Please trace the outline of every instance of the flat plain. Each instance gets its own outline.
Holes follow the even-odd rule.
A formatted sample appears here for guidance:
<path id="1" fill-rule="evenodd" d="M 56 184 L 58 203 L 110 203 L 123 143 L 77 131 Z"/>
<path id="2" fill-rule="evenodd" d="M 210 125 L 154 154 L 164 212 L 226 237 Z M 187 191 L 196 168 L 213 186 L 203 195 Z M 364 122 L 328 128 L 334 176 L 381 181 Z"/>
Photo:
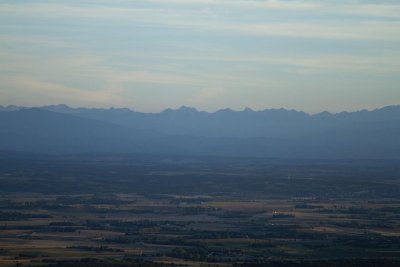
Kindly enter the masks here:
<path id="1" fill-rule="evenodd" d="M 110 156 L 94 155 L 53 157 L 12 154 L 0 157 L 0 266 L 241 266 L 400 266 L 400 165 L 395 161 L 278 160 L 274 159 L 195 158 L 136 156 Z"/>

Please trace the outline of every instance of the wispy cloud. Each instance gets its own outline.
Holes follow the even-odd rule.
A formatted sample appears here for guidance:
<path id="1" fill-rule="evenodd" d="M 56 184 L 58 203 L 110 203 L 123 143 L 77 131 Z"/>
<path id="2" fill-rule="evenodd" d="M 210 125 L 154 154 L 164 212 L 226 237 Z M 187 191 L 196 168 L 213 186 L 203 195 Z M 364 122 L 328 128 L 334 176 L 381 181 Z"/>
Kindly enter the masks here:
<path id="1" fill-rule="evenodd" d="M 46 3 L 42 1 L 37 3 L 33 2 L 22 5 L 18 3 L 4 3 L 0 5 L 0 12 L 11 12 L 11 14 L 28 14 L 33 15 L 45 12 L 48 17 L 59 15 L 64 16 L 87 17 L 96 17 L 127 16 L 142 13 L 155 12 L 161 10 L 171 14 L 189 10 L 184 8 L 189 8 L 193 13 L 197 12 L 204 13 L 204 8 L 222 8 L 232 11 L 237 10 L 241 11 L 246 10 L 284 10 L 288 11 L 293 10 L 299 12 L 314 12 L 315 15 L 335 14 L 340 15 L 360 15 L 364 16 L 398 18 L 400 15 L 400 3 L 378 1 L 375 3 L 359 1 L 323 1 L 319 0 L 301 1 L 275 0 L 141 0 L 133 2 L 131 1 L 115 1 L 115 5 L 111 5 L 106 1 L 99 1 L 95 2 L 87 1 L 82 1 L 78 4 L 63 1 L 57 2 L 50 1 Z M 146 3 L 155 3 L 158 5 L 151 5 L 146 7 Z"/>
<path id="2" fill-rule="evenodd" d="M 298 11 L 308 11 L 317 12 L 325 14 L 346 14 L 368 16 L 391 17 L 398 18 L 400 15 L 400 4 L 391 2 L 389 3 L 382 1 L 378 3 L 347 1 L 330 1 L 320 0 L 298 1 L 276 0 L 147 0 L 147 2 L 162 4 L 174 4 L 184 6 L 202 6 L 232 8 L 238 8 L 242 10 L 257 9 L 293 10 Z"/>
<path id="3" fill-rule="evenodd" d="M 187 101 L 191 104 L 197 106 L 202 106 L 208 102 L 215 101 L 217 101 L 226 94 L 227 94 L 227 90 L 225 88 L 221 87 L 205 87 L 207 88 L 202 88 L 194 93 L 194 95 Z"/>
<path id="4" fill-rule="evenodd" d="M 89 91 L 78 88 L 69 87 L 61 84 L 38 80 L 32 77 L 21 75 L 14 76 L 0 77 L 2 84 L 0 91 L 2 101 L 8 101 L 8 103 L 20 103 L 28 106 L 31 105 L 55 104 L 60 103 L 60 99 L 66 103 L 73 103 L 77 105 L 107 106 L 111 103 L 128 104 L 128 102 L 117 94 L 112 90 L 103 90 Z M 9 91 L 11 87 L 13 91 L 11 95 Z"/>
<path id="5" fill-rule="evenodd" d="M 293 92 L 304 91 L 310 87 L 321 88 L 334 94 L 336 85 L 361 94 L 366 87 L 370 92 L 374 92 L 373 86 L 380 88 L 369 97 L 383 99 L 379 90 L 389 92 L 392 99 L 400 99 L 400 91 L 392 90 L 400 81 L 400 54 L 398 48 L 400 44 L 400 3 L 392 1 L 314 0 L 307 1 L 293 0 L 131 0 L 29 1 L 7 1 L 0 3 L 0 101 L 63 102 L 99 105 L 109 103 L 133 106 L 147 100 L 147 106 L 170 106 L 183 100 L 198 106 L 230 106 L 230 102 L 238 106 L 243 98 L 248 103 L 273 103 L 274 99 L 283 103 Z M 308 108 L 310 102 L 299 92 L 295 99 Z M 322 98 L 323 89 L 316 89 L 311 93 Z M 339 73 L 341 80 L 335 80 Z"/>
<path id="6" fill-rule="evenodd" d="M 187 10 L 178 8 L 132 7 L 113 7 L 98 5 L 94 6 L 58 4 L 30 4 L 22 7 L 9 4 L 0 6 L 0 14 L 18 16 L 26 18 L 35 17 L 57 19 L 61 17 L 70 17 L 90 19 L 121 20 L 132 23 L 140 23 L 154 27 L 158 26 L 190 29 L 208 31 L 216 31 L 227 34 L 240 34 L 260 36 L 280 36 L 309 38 L 340 39 L 400 40 L 400 5 L 358 4 L 330 4 L 325 1 L 313 1 L 309 3 L 290 1 L 240 1 L 208 0 L 204 1 L 196 0 L 168 0 L 159 2 L 168 3 L 173 3 L 181 5 L 207 5 L 254 9 L 258 8 L 292 10 L 307 10 L 311 11 L 309 20 L 290 19 L 290 22 L 282 22 L 279 17 L 272 20 L 261 18 L 252 21 L 239 17 L 234 21 L 227 19 L 227 14 L 212 10 L 211 14 L 202 12 L 202 9 Z M 398 19 L 387 21 L 374 21 L 364 20 L 338 21 L 338 18 L 319 18 L 326 13 L 390 16 Z M 318 18 L 318 22 L 313 18 Z"/>

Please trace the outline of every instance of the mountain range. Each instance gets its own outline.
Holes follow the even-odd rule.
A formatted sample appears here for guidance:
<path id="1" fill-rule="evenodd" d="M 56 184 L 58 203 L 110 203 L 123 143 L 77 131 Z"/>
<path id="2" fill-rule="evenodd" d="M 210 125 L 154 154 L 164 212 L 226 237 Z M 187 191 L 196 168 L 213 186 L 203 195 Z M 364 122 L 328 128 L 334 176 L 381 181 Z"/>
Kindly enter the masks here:
<path id="1" fill-rule="evenodd" d="M 281 109 L 270 109 L 255 111 L 248 108 L 242 111 L 224 109 L 211 113 L 184 106 L 176 110 L 167 109 L 159 113 L 143 113 L 124 108 L 98 109 L 88 108 L 74 108 L 64 105 L 51 105 L 37 108 L 21 107 L 16 106 L 0 107 L 0 151 L 7 151 L 45 153 L 56 154 L 81 153 L 135 153 L 243 157 L 296 158 L 357 158 L 396 159 L 400 158 L 400 106 L 389 106 L 370 111 L 344 112 L 334 114 L 327 112 L 311 115 L 300 111 Z"/>

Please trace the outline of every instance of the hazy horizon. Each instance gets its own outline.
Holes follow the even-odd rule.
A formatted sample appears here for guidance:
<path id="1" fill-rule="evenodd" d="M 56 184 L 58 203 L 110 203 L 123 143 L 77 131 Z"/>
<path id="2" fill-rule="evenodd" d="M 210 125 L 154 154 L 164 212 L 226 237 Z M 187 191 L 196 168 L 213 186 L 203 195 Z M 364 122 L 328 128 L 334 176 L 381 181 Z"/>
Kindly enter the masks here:
<path id="1" fill-rule="evenodd" d="M 250 107 L 245 107 L 241 109 L 236 109 L 228 107 L 224 107 L 218 108 L 214 110 L 204 110 L 194 106 L 184 105 L 173 107 L 167 107 L 157 111 L 149 111 L 149 112 L 137 109 L 131 107 L 119 106 L 102 106 L 98 107 L 92 106 L 77 106 L 61 103 L 56 104 L 47 104 L 41 105 L 27 106 L 12 104 L 0 105 L 0 107 L 5 108 L 10 108 L 14 107 L 19 108 L 31 108 L 56 107 L 61 107 L 63 106 L 74 109 L 106 109 L 104 110 L 113 109 L 129 109 L 130 111 L 142 113 L 151 113 L 155 114 L 160 113 L 164 111 L 171 110 L 178 110 L 186 108 L 190 109 L 194 109 L 198 112 L 214 113 L 219 111 L 226 110 L 230 110 L 236 112 L 240 112 L 248 110 L 255 112 L 259 112 L 267 110 L 283 110 L 290 111 L 301 112 L 305 113 L 309 115 L 314 115 L 326 112 L 333 114 L 344 113 L 342 112 L 348 113 L 364 111 L 369 111 L 369 112 L 382 109 L 389 107 L 400 107 L 400 104 L 395 104 L 391 105 L 381 106 L 370 108 L 366 108 L 351 110 L 344 110 L 336 111 L 322 110 L 314 112 L 307 112 L 303 110 L 296 109 L 287 107 L 267 107 L 258 109 L 254 109 Z"/>

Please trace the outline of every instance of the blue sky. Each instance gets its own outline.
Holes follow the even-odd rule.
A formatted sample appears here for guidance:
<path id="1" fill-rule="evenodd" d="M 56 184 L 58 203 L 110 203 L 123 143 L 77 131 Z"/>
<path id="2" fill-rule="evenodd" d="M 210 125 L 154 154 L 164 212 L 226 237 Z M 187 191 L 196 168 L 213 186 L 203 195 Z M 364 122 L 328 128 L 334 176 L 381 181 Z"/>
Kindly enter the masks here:
<path id="1" fill-rule="evenodd" d="M 212 111 L 227 107 L 239 110 L 245 107 L 259 109 L 283 107 L 311 112 L 369 109 L 392 104 L 400 104 L 400 1 L 322 0 L 297 1 L 292 0 L 127 0 L 11 1 L 2 0 L 0 4 L 0 105 L 14 104 L 32 106 L 63 103 L 73 106 L 104 107 L 128 107 L 139 111 L 157 112 L 168 107 L 193 106 L 201 110 Z"/>

